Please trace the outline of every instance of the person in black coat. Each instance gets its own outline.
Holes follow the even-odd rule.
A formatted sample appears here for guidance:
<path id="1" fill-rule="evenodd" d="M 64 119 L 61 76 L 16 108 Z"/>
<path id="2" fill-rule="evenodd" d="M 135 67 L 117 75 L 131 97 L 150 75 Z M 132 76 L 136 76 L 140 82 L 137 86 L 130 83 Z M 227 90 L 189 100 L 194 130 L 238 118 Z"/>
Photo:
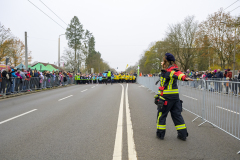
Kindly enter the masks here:
<path id="1" fill-rule="evenodd" d="M 218 70 L 214 76 L 214 79 L 215 77 L 217 82 L 215 82 L 215 91 L 220 92 L 218 93 L 222 92 L 222 83 L 220 82 L 223 78 L 223 74 L 220 70 L 219 68 Z"/>

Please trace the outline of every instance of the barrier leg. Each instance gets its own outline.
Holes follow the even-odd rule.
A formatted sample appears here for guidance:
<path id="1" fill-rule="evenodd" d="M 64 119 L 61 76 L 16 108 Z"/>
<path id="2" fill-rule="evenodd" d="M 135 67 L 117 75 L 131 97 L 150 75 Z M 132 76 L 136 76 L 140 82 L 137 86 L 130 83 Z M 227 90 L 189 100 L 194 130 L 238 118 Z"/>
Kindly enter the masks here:
<path id="1" fill-rule="evenodd" d="M 198 116 L 193 120 L 191 121 L 193 122 L 199 118 L 200 118 L 202 117 Z"/>

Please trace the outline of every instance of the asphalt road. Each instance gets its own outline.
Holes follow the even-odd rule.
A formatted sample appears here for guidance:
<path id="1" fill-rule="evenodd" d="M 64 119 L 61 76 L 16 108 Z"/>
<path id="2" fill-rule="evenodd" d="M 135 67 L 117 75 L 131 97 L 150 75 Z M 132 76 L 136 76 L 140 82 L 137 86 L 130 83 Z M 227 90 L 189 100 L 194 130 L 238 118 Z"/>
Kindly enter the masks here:
<path id="1" fill-rule="evenodd" d="M 186 142 L 177 139 L 177 133 L 170 116 L 167 119 L 167 130 L 165 140 L 160 140 L 156 138 L 156 122 L 157 110 L 153 100 L 154 93 L 150 93 L 147 89 L 137 84 L 116 84 L 110 85 L 101 84 L 97 85 L 82 85 L 67 87 L 13 98 L 0 101 L 0 160 L 42 160 L 64 159 L 69 160 L 86 160 L 135 159 L 150 160 L 161 159 L 165 160 L 174 159 L 182 160 L 189 159 L 240 159 L 240 156 L 235 153 L 240 150 L 240 143 L 234 138 L 208 124 L 198 127 L 196 126 L 201 123 L 201 119 L 191 122 L 196 117 L 185 111 L 182 113 L 188 128 L 189 136 Z"/>

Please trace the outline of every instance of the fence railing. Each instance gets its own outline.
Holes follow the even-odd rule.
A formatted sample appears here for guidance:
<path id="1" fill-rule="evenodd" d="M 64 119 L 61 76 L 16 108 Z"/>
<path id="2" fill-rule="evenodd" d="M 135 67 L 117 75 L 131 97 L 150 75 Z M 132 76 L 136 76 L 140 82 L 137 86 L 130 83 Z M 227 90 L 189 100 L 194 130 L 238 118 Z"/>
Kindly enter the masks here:
<path id="1" fill-rule="evenodd" d="M 197 116 L 193 121 L 200 117 L 203 121 L 199 126 L 207 122 L 239 140 L 240 140 L 240 84 L 239 80 L 229 81 L 224 81 L 224 78 L 220 81 L 216 80 L 206 80 L 198 79 L 200 80 L 188 81 L 178 81 L 178 85 L 180 97 L 181 100 L 183 100 L 183 108 Z M 156 93 L 157 93 L 159 85 L 155 85 L 155 83 L 160 77 L 138 77 L 136 82 L 146 87 Z"/>
<path id="2" fill-rule="evenodd" d="M 67 85 L 72 84 L 76 83 L 75 82 L 74 78 L 67 77 L 65 78 L 59 78 L 58 76 L 52 77 L 48 77 L 44 76 L 44 78 L 34 77 L 22 79 L 18 78 L 9 78 L 11 79 L 4 78 L 0 78 L 0 95 L 7 95 L 17 93 L 32 91 L 36 90 L 40 90 L 42 89 L 55 87 Z"/>

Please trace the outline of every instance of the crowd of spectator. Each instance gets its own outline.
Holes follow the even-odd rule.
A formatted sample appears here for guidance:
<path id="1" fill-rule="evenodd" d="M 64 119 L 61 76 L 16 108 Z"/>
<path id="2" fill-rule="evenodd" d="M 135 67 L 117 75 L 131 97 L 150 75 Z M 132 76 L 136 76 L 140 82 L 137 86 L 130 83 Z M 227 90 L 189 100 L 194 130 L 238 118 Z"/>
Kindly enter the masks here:
<path id="1" fill-rule="evenodd" d="M 238 76 L 234 77 L 233 76 L 233 75 L 230 69 L 225 69 L 225 70 L 223 73 L 220 69 L 212 71 L 210 70 L 212 69 L 205 71 L 197 71 L 195 72 L 194 70 L 190 71 L 189 69 L 184 73 L 189 77 L 190 77 L 194 79 L 202 78 L 209 79 L 216 79 L 216 78 L 220 80 L 220 79 L 223 80 L 221 79 L 229 80 L 238 79 L 240 78 L 239 74 Z M 240 69 L 238 73 L 238 74 L 240 73 Z"/>
<path id="2" fill-rule="evenodd" d="M 234 96 L 240 93 L 240 70 L 238 70 L 238 74 L 234 76 L 230 69 L 225 69 L 223 73 L 220 69 L 212 71 L 210 70 L 212 69 L 205 71 L 201 72 L 198 71 L 194 72 L 194 70 L 190 71 L 189 68 L 185 73 L 188 77 L 199 80 L 200 79 L 210 80 L 212 81 L 207 81 L 207 85 L 206 87 L 212 91 L 221 93 L 223 89 L 223 85 L 225 88 L 225 94 L 228 94 L 230 89 Z M 212 83 L 214 87 L 211 87 L 210 84 Z M 231 81 L 231 83 L 225 82 L 227 81 Z M 222 82 L 223 80 L 223 84 Z"/>
<path id="3" fill-rule="evenodd" d="M 50 88 L 50 87 L 59 86 L 65 85 L 69 83 L 73 83 L 73 73 L 62 71 L 57 72 L 53 71 L 52 72 L 48 71 L 40 72 L 36 70 L 32 70 L 30 67 L 28 70 L 22 69 L 17 69 L 12 65 L 9 70 L 3 69 L 0 72 L 0 95 L 5 94 L 7 95 L 25 91 L 29 91 L 37 89 Z"/>
<path id="4" fill-rule="evenodd" d="M 97 83 L 101 84 L 106 82 L 107 74 L 107 72 L 102 73 L 84 74 L 79 73 L 75 74 L 73 70 L 73 72 L 58 71 L 45 71 L 41 72 L 36 70 L 37 69 L 33 70 L 30 68 L 27 70 L 14 68 L 16 67 L 12 65 L 9 69 L 4 69 L 0 70 L 0 96 L 13 94 L 21 92 L 26 92 L 34 90 L 39 90 L 41 89 L 54 87 L 67 85 L 68 84 L 84 84 Z M 132 82 L 132 83 L 136 82 L 136 74 L 120 73 L 112 73 L 111 81 L 116 83 L 121 82 Z"/>

